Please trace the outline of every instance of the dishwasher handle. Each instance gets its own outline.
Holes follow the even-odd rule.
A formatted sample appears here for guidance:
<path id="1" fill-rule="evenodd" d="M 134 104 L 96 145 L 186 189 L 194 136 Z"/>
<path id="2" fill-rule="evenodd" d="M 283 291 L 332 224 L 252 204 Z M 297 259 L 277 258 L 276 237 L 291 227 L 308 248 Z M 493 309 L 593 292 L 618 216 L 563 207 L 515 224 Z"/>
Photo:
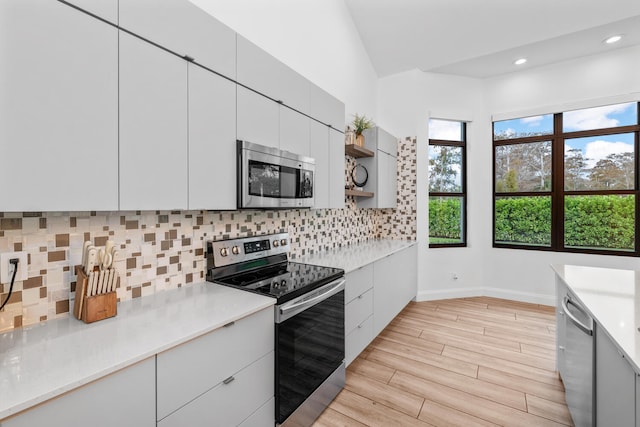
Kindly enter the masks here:
<path id="1" fill-rule="evenodd" d="M 562 302 L 562 307 L 563 311 L 566 315 L 572 322 L 577 327 L 582 331 L 591 337 L 593 334 L 593 328 L 585 325 L 582 323 L 569 311 L 568 306 L 569 304 L 576 308 L 579 311 L 586 315 L 585 316 L 589 317 L 581 308 L 571 301 L 571 299 L 566 295 Z"/>

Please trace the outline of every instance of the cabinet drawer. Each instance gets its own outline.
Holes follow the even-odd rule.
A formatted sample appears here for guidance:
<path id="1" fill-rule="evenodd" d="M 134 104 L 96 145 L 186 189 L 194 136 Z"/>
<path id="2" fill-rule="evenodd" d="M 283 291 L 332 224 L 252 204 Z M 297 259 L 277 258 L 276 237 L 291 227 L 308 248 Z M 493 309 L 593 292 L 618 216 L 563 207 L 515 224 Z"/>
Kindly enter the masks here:
<path id="1" fill-rule="evenodd" d="M 373 287 L 373 264 L 369 264 L 346 274 L 345 301 L 347 303 Z"/>
<path id="2" fill-rule="evenodd" d="M 268 354 L 244 369 L 227 378 L 230 382 L 220 384 L 157 423 L 158 427 L 207 426 L 236 426 L 251 415 L 266 402 L 273 398 L 274 390 L 274 351 Z M 273 411 L 271 420 L 273 424 Z"/>
<path id="3" fill-rule="evenodd" d="M 347 366 L 366 348 L 373 338 L 373 316 L 369 317 L 346 336 L 345 343 L 345 358 Z"/>
<path id="4" fill-rule="evenodd" d="M 270 426 L 274 425 L 275 403 L 275 399 L 273 396 L 271 399 L 251 415 L 238 426 L 241 427 L 261 427 Z"/>
<path id="5" fill-rule="evenodd" d="M 357 297 L 347 304 L 345 308 L 345 332 L 348 334 L 370 316 L 373 314 L 373 290 L 371 289 Z"/>
<path id="6" fill-rule="evenodd" d="M 269 307 L 257 313 L 242 319 L 227 327 L 223 327 L 194 340 L 157 355 L 157 418 L 161 419 L 205 392 L 209 390 L 234 373 L 239 371 L 261 357 L 274 350 L 274 327 L 273 308 Z"/>

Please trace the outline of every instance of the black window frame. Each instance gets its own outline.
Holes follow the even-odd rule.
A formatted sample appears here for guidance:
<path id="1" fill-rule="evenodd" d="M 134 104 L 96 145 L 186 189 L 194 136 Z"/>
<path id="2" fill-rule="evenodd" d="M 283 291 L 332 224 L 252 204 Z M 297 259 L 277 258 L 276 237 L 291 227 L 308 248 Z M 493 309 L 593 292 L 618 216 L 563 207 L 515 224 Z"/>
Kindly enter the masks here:
<path id="1" fill-rule="evenodd" d="M 467 189 L 467 123 L 459 120 L 433 119 L 438 120 L 456 122 L 461 124 L 461 140 L 429 139 L 428 146 L 441 146 L 461 148 L 462 153 L 461 158 L 461 192 L 434 192 L 428 191 L 428 201 L 433 197 L 442 197 L 461 198 L 462 202 L 461 223 L 461 242 L 449 243 L 429 243 L 429 248 L 459 248 L 468 246 L 467 237 L 467 204 L 468 200 Z"/>
<path id="2" fill-rule="evenodd" d="M 620 256 L 640 256 L 640 179 L 639 175 L 640 153 L 640 101 L 636 102 L 637 124 L 597 129 L 567 132 L 563 131 L 563 113 L 553 113 L 553 133 L 549 134 L 505 139 L 495 139 L 495 121 L 492 122 L 493 158 L 493 166 L 492 191 L 493 195 L 492 212 L 492 240 L 494 248 L 518 249 L 559 252 Z M 578 138 L 615 135 L 626 133 L 634 133 L 634 190 L 565 190 L 565 181 L 564 177 L 565 165 L 565 141 Z M 631 195 L 635 196 L 634 241 L 634 250 L 578 247 L 565 247 L 565 197 L 578 195 L 586 196 L 593 195 Z M 551 141 L 551 191 L 513 192 L 496 192 L 496 148 L 502 146 L 544 141 Z M 504 197 L 534 197 L 536 196 L 549 196 L 551 200 L 551 237 L 550 246 L 501 242 L 496 242 L 496 199 Z"/>

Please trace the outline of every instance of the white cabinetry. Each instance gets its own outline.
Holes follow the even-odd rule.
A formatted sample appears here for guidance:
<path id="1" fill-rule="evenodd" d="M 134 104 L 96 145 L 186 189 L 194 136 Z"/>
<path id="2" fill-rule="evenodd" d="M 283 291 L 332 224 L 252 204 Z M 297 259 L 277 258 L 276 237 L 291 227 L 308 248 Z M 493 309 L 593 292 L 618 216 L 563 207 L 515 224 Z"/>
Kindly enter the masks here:
<path id="1" fill-rule="evenodd" d="M 120 145 L 119 160 L 120 182 L 120 210 L 186 209 L 188 196 L 187 141 L 187 62 L 142 40 L 121 31 L 120 36 Z"/>
<path id="2" fill-rule="evenodd" d="M 596 397 L 596 426 L 634 426 L 636 422 L 636 374 L 621 352 L 601 328 L 596 325 L 595 345 L 596 351 L 595 357 L 596 371 L 595 379 Z"/>
<path id="3" fill-rule="evenodd" d="M 44 0 L 3 0 L 0 4 L 0 91 L 0 151 L 3 155 L 0 170 L 0 211 L 51 211 L 116 210 L 118 206 L 118 67 L 118 29 L 60 2 Z"/>
<path id="4" fill-rule="evenodd" d="M 567 320 L 561 304 L 568 291 L 566 284 L 560 279 L 556 277 L 556 359 L 556 367 L 561 377 L 566 377 L 566 373 L 565 352 L 567 339 L 566 338 L 566 324 Z"/>
<path id="5" fill-rule="evenodd" d="M 346 363 L 348 366 L 406 305 L 411 300 L 416 296 L 417 288 L 417 247 L 414 245 L 346 274 L 345 301 L 345 355 Z"/>
<path id="6" fill-rule="evenodd" d="M 261 95 L 251 90 L 237 84 L 237 140 L 247 141 L 275 148 L 279 148 L 279 113 L 280 105 Z"/>
<path id="7" fill-rule="evenodd" d="M 374 263 L 374 300 L 373 333 L 376 337 L 387 325 L 408 303 L 411 299 L 415 298 L 417 291 L 417 250 L 415 245 L 390 255 Z"/>
<path id="8" fill-rule="evenodd" d="M 369 177 L 367 184 L 364 186 L 364 190 L 375 194 L 372 198 L 360 198 L 357 206 L 365 208 L 395 208 L 397 205 L 397 138 L 380 128 L 377 127 L 363 132 L 366 147 L 375 153 L 374 158 L 362 158 L 358 160 L 368 171 Z"/>
<path id="9" fill-rule="evenodd" d="M 188 56 L 198 63 L 230 78 L 235 78 L 236 60 L 236 36 L 235 32 L 192 3 L 186 0 L 119 0 L 119 26 L 182 56 Z"/>
<path id="10" fill-rule="evenodd" d="M 66 0 L 67 2 L 101 18 L 106 20 L 114 24 L 118 23 L 118 0 Z"/>
<path id="11" fill-rule="evenodd" d="M 326 124 L 331 126 L 335 129 L 342 131 L 345 129 L 345 107 L 342 102 L 314 84 L 310 82 L 309 89 L 309 115 Z"/>
<path id="12" fill-rule="evenodd" d="M 236 166 L 234 161 L 236 154 L 236 130 L 235 125 L 236 85 L 232 82 L 193 64 L 189 64 L 188 97 L 189 112 L 188 117 L 189 132 L 188 137 L 188 165 L 189 209 L 207 209 L 211 210 L 236 208 L 236 195 L 235 186 Z"/>
<path id="13" fill-rule="evenodd" d="M 238 425 L 273 398 L 274 388 L 274 345 L 273 308 L 271 307 L 163 353 L 157 355 L 157 414 L 159 426 L 188 425 Z"/>
<path id="14" fill-rule="evenodd" d="M 296 110 L 306 114 L 309 109 L 309 83 L 306 79 L 260 48 L 238 34 L 237 39 L 237 79 L 238 83 L 245 85 L 263 94 L 277 102 L 282 103 Z"/>
<path id="15" fill-rule="evenodd" d="M 155 414 L 155 359 L 152 357 L 45 403 L 0 423 L 0 427 L 27 427 L 51 425 L 70 427 L 99 427 L 130 426 L 151 427 L 156 425 Z"/>
<path id="16" fill-rule="evenodd" d="M 373 303 L 373 272 L 374 268 L 373 264 L 369 264 L 354 271 L 350 272 L 346 275 L 345 300 L 345 357 L 347 366 L 364 350 L 374 337 L 372 329 Z"/>
<path id="17" fill-rule="evenodd" d="M 344 208 L 344 135 L 325 125 L 314 120 L 309 120 L 310 146 L 309 156 L 316 160 L 315 169 L 316 169 L 315 182 L 315 193 L 314 208 Z"/>
<path id="18" fill-rule="evenodd" d="M 329 134 L 330 138 L 329 145 L 329 207 L 340 209 L 344 208 L 345 198 L 345 153 L 344 134 L 333 129 L 330 129 Z"/>
<path id="19" fill-rule="evenodd" d="M 310 119 L 306 116 L 284 106 L 280 106 L 279 113 L 280 130 L 279 133 L 279 148 L 299 155 L 309 156 L 310 150 L 310 132 L 309 125 Z"/>

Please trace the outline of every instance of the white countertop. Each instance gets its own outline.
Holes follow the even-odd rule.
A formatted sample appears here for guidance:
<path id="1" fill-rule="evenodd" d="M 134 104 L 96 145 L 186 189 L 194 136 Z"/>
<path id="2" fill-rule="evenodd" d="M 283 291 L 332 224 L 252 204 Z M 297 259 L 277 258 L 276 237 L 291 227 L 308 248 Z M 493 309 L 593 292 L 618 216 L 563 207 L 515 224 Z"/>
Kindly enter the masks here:
<path id="1" fill-rule="evenodd" d="M 412 246 L 416 244 L 416 241 L 380 239 L 362 243 L 346 246 L 314 254 L 308 254 L 295 259 L 296 262 L 300 262 L 343 269 L 348 273 L 385 257 L 391 254 Z"/>
<path id="2" fill-rule="evenodd" d="M 116 317 L 89 324 L 79 321 L 72 316 L 0 334 L 0 420 L 18 412 L 121 369 L 265 308 L 274 305 L 275 299 L 211 283 L 198 283 L 177 289 L 119 303 Z"/>
<path id="3" fill-rule="evenodd" d="M 637 329 L 640 325 L 640 271 L 567 265 L 552 265 L 553 270 L 568 286 L 591 316 L 605 331 L 619 347 L 626 357 L 634 366 L 635 371 L 640 373 L 640 333 Z"/>

